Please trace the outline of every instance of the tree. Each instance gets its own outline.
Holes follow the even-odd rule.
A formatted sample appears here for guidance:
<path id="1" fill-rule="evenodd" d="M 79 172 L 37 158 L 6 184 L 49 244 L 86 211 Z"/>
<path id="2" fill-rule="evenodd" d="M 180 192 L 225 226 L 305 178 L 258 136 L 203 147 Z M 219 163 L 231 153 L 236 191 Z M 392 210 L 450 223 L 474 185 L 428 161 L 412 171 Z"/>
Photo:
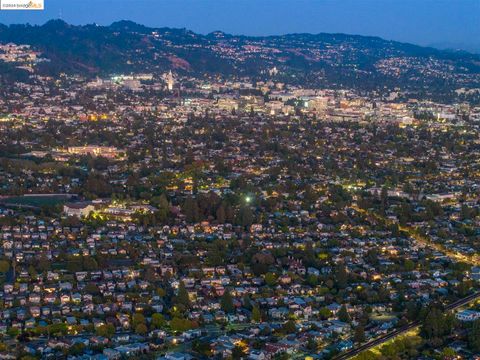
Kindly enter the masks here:
<path id="1" fill-rule="evenodd" d="M 261 322 L 261 313 L 259 308 L 255 305 L 252 310 L 252 321 L 257 323 L 260 322 Z"/>
<path id="2" fill-rule="evenodd" d="M 340 289 L 344 289 L 348 284 L 348 274 L 345 267 L 346 266 L 340 265 L 336 267 L 335 274 L 336 286 Z"/>
<path id="3" fill-rule="evenodd" d="M 243 359 L 246 355 L 243 349 L 243 348 L 238 345 L 235 345 L 232 351 L 232 358 L 235 359 Z"/>
<path id="4" fill-rule="evenodd" d="M 178 292 L 175 301 L 177 304 L 182 305 L 186 308 L 189 308 L 190 306 L 190 301 L 188 292 L 185 287 L 185 285 L 183 281 L 181 281 L 179 285 Z"/>
<path id="5" fill-rule="evenodd" d="M 81 343 L 74 343 L 68 350 L 68 354 L 70 355 L 77 356 L 82 355 L 86 347 L 85 344 Z"/>
<path id="6" fill-rule="evenodd" d="M 156 218 L 161 222 L 165 222 L 167 219 L 169 213 L 170 207 L 168 200 L 165 194 L 161 194 L 160 196 L 154 197 L 151 200 L 152 205 L 157 207 Z"/>
<path id="7" fill-rule="evenodd" d="M 10 267 L 10 262 L 6 260 L 0 260 L 0 272 L 3 273 L 7 273 L 9 271 Z"/>
<path id="8" fill-rule="evenodd" d="M 250 298 L 251 297 L 247 294 L 245 294 L 242 301 L 243 303 L 243 307 L 249 310 L 253 309 L 252 308 L 252 304 Z"/>
<path id="9" fill-rule="evenodd" d="M 174 317 L 170 322 L 170 326 L 173 331 L 176 332 L 184 332 L 191 329 L 195 327 L 194 323 L 190 320 L 178 317 Z"/>
<path id="10" fill-rule="evenodd" d="M 18 328 L 14 327 L 10 327 L 7 332 L 8 335 L 13 338 L 17 337 L 20 333 L 20 330 Z"/>
<path id="11" fill-rule="evenodd" d="M 115 327 L 111 324 L 105 324 L 97 327 L 95 331 L 98 336 L 100 336 L 108 338 L 112 337 L 115 333 Z"/>
<path id="12" fill-rule="evenodd" d="M 472 325 L 472 328 L 469 330 L 468 335 L 468 343 L 469 347 L 472 351 L 476 353 L 480 353 L 480 320 L 476 320 Z"/>
<path id="13" fill-rule="evenodd" d="M 138 324 L 135 328 L 135 332 L 140 335 L 144 335 L 146 334 L 148 330 L 146 325 L 144 324 Z"/>
<path id="14" fill-rule="evenodd" d="M 51 266 L 51 264 L 47 257 L 44 255 L 42 255 L 39 260 L 37 264 L 37 268 L 39 272 L 42 272 L 50 270 Z"/>
<path id="15" fill-rule="evenodd" d="M 204 356 L 205 357 L 210 358 L 212 354 L 211 347 L 210 343 L 207 341 L 203 341 L 196 339 L 192 342 L 192 349 L 196 352 Z"/>
<path id="16" fill-rule="evenodd" d="M 283 331 L 288 334 L 294 333 L 296 332 L 296 328 L 295 323 L 293 320 L 288 320 L 287 322 L 283 324 Z"/>
<path id="17" fill-rule="evenodd" d="M 268 272 L 269 273 L 265 274 L 265 281 L 268 286 L 272 287 L 276 284 L 277 278 L 276 280 L 276 275 L 274 273 Z"/>
<path id="18" fill-rule="evenodd" d="M 136 329 L 138 325 L 142 324 L 145 325 L 146 321 L 144 315 L 140 313 L 134 313 L 132 317 L 132 326 L 135 330 Z"/>
<path id="19" fill-rule="evenodd" d="M 423 323 L 422 328 L 422 333 L 427 340 L 437 339 L 441 339 L 445 336 L 450 334 L 452 330 L 454 322 L 454 319 L 451 314 L 445 314 L 440 310 L 436 308 L 431 308 L 428 312 Z"/>
<path id="20" fill-rule="evenodd" d="M 166 296 L 166 292 L 163 288 L 159 287 L 156 289 L 156 293 L 159 297 L 163 297 L 162 298 Z"/>
<path id="21" fill-rule="evenodd" d="M 313 274 L 309 274 L 307 278 L 307 282 L 310 286 L 314 286 L 318 285 L 318 276 L 317 276 Z"/>
<path id="22" fill-rule="evenodd" d="M 245 206 L 240 209 L 240 225 L 244 227 L 244 228 L 248 228 L 253 222 L 254 220 L 253 213 L 249 206 Z"/>
<path id="23" fill-rule="evenodd" d="M 152 266 L 148 266 L 145 268 L 144 275 L 144 279 L 149 282 L 154 282 L 158 280 L 158 278 L 157 274 L 155 270 Z"/>
<path id="24" fill-rule="evenodd" d="M 216 212 L 216 218 L 218 223 L 220 224 L 224 224 L 225 222 L 226 217 L 225 208 L 222 203 L 218 208 Z"/>
<path id="25" fill-rule="evenodd" d="M 191 223 L 200 221 L 200 215 L 197 200 L 189 196 L 185 201 L 185 202 L 182 208 L 184 213 L 186 217 L 187 222 Z"/>
<path id="26" fill-rule="evenodd" d="M 415 268 L 415 264 L 412 260 L 408 259 L 405 259 L 404 263 L 404 267 L 405 271 L 409 272 L 414 270 Z"/>
<path id="27" fill-rule="evenodd" d="M 307 346 L 306 346 L 309 351 L 313 351 L 312 352 L 317 350 L 318 346 L 317 342 L 312 338 L 309 338 L 307 342 Z"/>
<path id="28" fill-rule="evenodd" d="M 380 359 L 380 356 L 376 354 L 372 351 L 371 350 L 367 350 L 360 353 L 360 354 L 353 358 L 355 360 L 376 360 Z"/>
<path id="29" fill-rule="evenodd" d="M 319 315 L 322 320 L 326 320 L 330 318 L 332 316 L 332 312 L 326 307 L 323 307 L 319 309 Z"/>
<path id="30" fill-rule="evenodd" d="M 338 319 L 343 322 L 350 322 L 351 319 L 350 318 L 349 314 L 345 305 L 344 306 L 343 304 L 338 313 Z"/>
<path id="31" fill-rule="evenodd" d="M 84 270 L 89 271 L 93 271 L 98 269 L 98 265 L 95 259 L 89 256 L 87 256 L 83 258 L 83 266 Z"/>
<path id="32" fill-rule="evenodd" d="M 386 187 L 382 187 L 380 196 L 381 206 L 381 211 L 384 215 L 385 211 L 385 210 L 388 206 L 388 190 Z"/>
<path id="33" fill-rule="evenodd" d="M 164 327 L 165 325 L 165 319 L 163 315 L 159 313 L 154 313 L 152 316 L 151 324 L 154 329 L 160 329 Z"/>
<path id="34" fill-rule="evenodd" d="M 96 284 L 94 283 L 89 283 L 85 286 L 84 290 L 89 294 L 94 295 L 98 295 L 100 294 L 100 290 Z"/>
<path id="35" fill-rule="evenodd" d="M 36 279 L 38 274 L 37 273 L 36 269 L 32 266 L 34 265 L 30 265 L 28 268 L 28 272 L 30 276 L 32 279 Z"/>
<path id="36" fill-rule="evenodd" d="M 363 326 L 357 326 L 355 329 L 354 337 L 354 341 L 358 343 L 361 343 L 365 341 L 365 332 Z"/>
<path id="37" fill-rule="evenodd" d="M 226 289 L 222 297 L 220 302 L 221 308 L 225 313 L 229 313 L 230 314 L 234 312 L 235 310 L 232 297 L 228 289 Z"/>

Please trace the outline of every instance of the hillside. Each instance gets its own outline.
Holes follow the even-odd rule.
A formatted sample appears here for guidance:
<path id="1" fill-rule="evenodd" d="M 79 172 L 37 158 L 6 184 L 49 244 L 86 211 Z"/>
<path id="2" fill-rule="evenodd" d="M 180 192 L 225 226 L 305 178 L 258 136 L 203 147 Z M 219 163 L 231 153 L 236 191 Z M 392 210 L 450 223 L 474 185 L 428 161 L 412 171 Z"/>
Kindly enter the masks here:
<path id="1" fill-rule="evenodd" d="M 88 25 L 75 27 L 60 20 L 52 20 L 41 26 L 21 25 L 0 26 L 0 43 L 29 44 L 50 61 L 38 65 L 37 71 L 47 74 L 78 73 L 88 76 L 129 72 L 145 72 L 162 73 L 170 69 L 180 73 L 198 76 L 205 74 L 219 74 L 225 76 L 250 76 L 256 79 L 273 77 L 268 71 L 275 67 L 278 71 L 277 80 L 308 85 L 335 87 L 349 87 L 367 90 L 378 90 L 399 88 L 413 92 L 448 94 L 460 87 L 472 88 L 480 87 L 480 56 L 463 52 L 444 51 L 370 37 L 340 34 L 292 34 L 276 36 L 254 37 L 231 35 L 220 32 L 203 35 L 184 29 L 150 28 L 128 21 L 120 21 L 107 26 Z"/>

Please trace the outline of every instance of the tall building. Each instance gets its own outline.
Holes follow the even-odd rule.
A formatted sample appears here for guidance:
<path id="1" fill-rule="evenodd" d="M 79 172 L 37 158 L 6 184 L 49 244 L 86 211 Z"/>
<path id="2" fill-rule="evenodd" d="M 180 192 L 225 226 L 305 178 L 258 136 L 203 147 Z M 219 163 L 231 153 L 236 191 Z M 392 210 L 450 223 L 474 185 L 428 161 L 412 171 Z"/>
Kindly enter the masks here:
<path id="1" fill-rule="evenodd" d="M 168 91 L 172 91 L 173 89 L 174 84 L 174 80 L 173 75 L 171 70 L 170 70 L 167 76 L 166 83 L 167 81 L 167 87 Z"/>

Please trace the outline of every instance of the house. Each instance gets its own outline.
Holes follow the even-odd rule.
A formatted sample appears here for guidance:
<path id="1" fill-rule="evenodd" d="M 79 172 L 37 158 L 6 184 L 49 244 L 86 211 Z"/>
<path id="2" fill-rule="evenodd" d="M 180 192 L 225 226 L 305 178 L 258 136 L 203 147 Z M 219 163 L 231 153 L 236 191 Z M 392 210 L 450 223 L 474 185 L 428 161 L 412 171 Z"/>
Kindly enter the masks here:
<path id="1" fill-rule="evenodd" d="M 156 359 L 158 360 L 162 359 L 167 360 L 191 360 L 192 358 L 192 356 L 186 353 L 176 352 L 172 352 L 174 353 L 168 353 L 164 356 Z"/>
<path id="2" fill-rule="evenodd" d="M 265 360 L 267 357 L 266 353 L 262 351 L 258 350 L 252 350 L 249 355 L 248 359 L 251 360 Z"/>
<path id="3" fill-rule="evenodd" d="M 107 348 L 103 350 L 103 355 L 105 355 L 106 356 L 108 360 L 116 360 L 121 358 L 121 353 L 118 351 L 114 349 Z"/>
<path id="4" fill-rule="evenodd" d="M 478 319 L 480 319 L 480 313 L 479 311 L 469 310 L 465 310 L 461 311 L 456 314 L 456 318 L 460 321 L 467 322 L 474 321 Z"/>
<path id="5" fill-rule="evenodd" d="M 471 270 L 471 278 L 476 281 L 480 282 L 480 267 L 472 267 Z"/>

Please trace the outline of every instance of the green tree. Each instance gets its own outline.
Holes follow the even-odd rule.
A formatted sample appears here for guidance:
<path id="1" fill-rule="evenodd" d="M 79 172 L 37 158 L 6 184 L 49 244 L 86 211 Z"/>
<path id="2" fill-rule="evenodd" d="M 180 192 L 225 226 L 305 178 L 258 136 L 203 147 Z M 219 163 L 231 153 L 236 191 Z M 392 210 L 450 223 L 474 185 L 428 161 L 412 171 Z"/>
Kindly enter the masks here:
<path id="1" fill-rule="evenodd" d="M 204 357 L 209 358 L 212 356 L 212 352 L 210 343 L 207 341 L 203 341 L 196 339 L 192 342 L 192 349 L 196 352 L 204 356 Z"/>
<path id="2" fill-rule="evenodd" d="M 344 306 L 343 304 L 338 313 L 338 319 L 343 322 L 350 322 L 351 319 L 350 318 L 349 314 L 345 305 Z"/>
<path id="3" fill-rule="evenodd" d="M 164 298 L 166 296 L 166 292 L 163 288 L 159 287 L 156 290 L 156 294 L 162 298 Z"/>
<path id="4" fill-rule="evenodd" d="M 249 310 L 253 309 L 252 308 L 252 304 L 250 298 L 251 297 L 247 294 L 245 294 L 242 300 L 243 306 L 245 308 Z"/>
<path id="5" fill-rule="evenodd" d="M 42 255 L 39 260 L 36 267 L 37 267 L 38 271 L 42 273 L 42 272 L 47 271 L 51 269 L 51 264 L 47 257 L 44 255 Z"/>
<path id="6" fill-rule="evenodd" d="M 152 205 L 157 207 L 156 218 L 161 222 L 165 222 L 167 219 L 169 214 L 170 208 L 170 206 L 167 198 L 165 194 L 161 194 L 160 196 L 152 198 L 151 201 Z"/>
<path id="7" fill-rule="evenodd" d="M 243 348 L 237 345 L 235 345 L 232 351 L 232 358 L 235 359 L 242 359 L 246 357 L 246 355 Z"/>
<path id="8" fill-rule="evenodd" d="M 68 354 L 70 355 L 77 356 L 82 355 L 86 347 L 85 344 L 81 343 L 74 343 L 68 350 Z"/>
<path id="9" fill-rule="evenodd" d="M 310 286 L 314 286 L 318 285 L 318 276 L 317 276 L 313 274 L 309 274 L 307 278 L 307 282 Z"/>
<path id="10" fill-rule="evenodd" d="M 138 325 L 142 324 L 145 325 L 146 321 L 144 315 L 140 313 L 134 313 L 132 317 L 132 326 L 135 330 L 136 329 Z"/>
<path id="11" fill-rule="evenodd" d="M 89 271 L 93 271 L 98 269 L 98 265 L 95 259 L 89 256 L 87 256 L 83 258 L 83 266 L 84 270 Z"/>
<path id="12" fill-rule="evenodd" d="M 480 353 L 480 320 L 476 320 L 472 325 L 472 326 L 468 333 L 468 343 L 469 347 L 472 351 L 476 353 Z"/>
<path id="13" fill-rule="evenodd" d="M 319 315 L 322 320 L 326 320 L 330 318 L 332 316 L 332 312 L 326 307 L 323 307 L 319 309 Z"/>
<path id="14" fill-rule="evenodd" d="M 255 305 L 252 310 L 252 321 L 257 323 L 260 322 L 261 322 L 261 312 L 259 308 Z"/>
<path id="15" fill-rule="evenodd" d="M 182 280 L 179 285 L 178 292 L 175 300 L 176 304 L 182 305 L 186 308 L 189 308 L 190 306 L 190 301 L 188 292 L 185 287 L 185 285 Z"/>
<path id="16" fill-rule="evenodd" d="M 222 297 L 220 302 L 221 308 L 224 312 L 230 314 L 234 312 L 235 310 L 233 299 L 228 289 L 225 289 L 225 291 Z"/>
<path id="17" fill-rule="evenodd" d="M 363 327 L 364 326 L 358 326 L 355 328 L 354 337 L 354 341 L 358 343 L 361 343 L 365 341 L 365 331 Z"/>
<path id="18" fill-rule="evenodd" d="M 445 336 L 450 334 L 453 328 L 454 323 L 454 319 L 452 315 L 448 313 L 446 314 L 440 310 L 436 308 L 431 308 L 428 312 L 423 323 L 422 328 L 422 333 L 424 337 L 428 340 L 437 339 L 441 339 Z"/>
<path id="19" fill-rule="evenodd" d="M 296 328 L 295 323 L 293 320 L 289 320 L 285 323 L 284 323 L 282 328 L 285 333 L 289 334 L 294 333 L 296 332 Z"/>
<path id="20" fill-rule="evenodd" d="M 187 222 L 191 223 L 200 221 L 200 213 L 197 200 L 189 196 L 185 201 L 183 206 L 182 208 L 184 213 L 186 217 Z"/>
<path id="21" fill-rule="evenodd" d="M 7 260 L 0 260 L 0 272 L 3 273 L 7 273 L 9 271 L 10 267 L 10 262 Z"/>
<path id="22" fill-rule="evenodd" d="M 346 266 L 340 265 L 336 267 L 335 272 L 335 276 L 336 284 L 337 288 L 342 289 L 346 288 L 348 284 L 348 274 L 345 267 Z"/>
<path id="23" fill-rule="evenodd" d="M 254 219 L 253 213 L 250 207 L 249 206 L 245 206 L 240 209 L 240 225 L 241 225 L 245 228 L 247 228 L 253 223 Z"/>
<path id="24" fill-rule="evenodd" d="M 362 352 L 352 359 L 357 360 L 376 360 L 380 359 L 380 356 L 376 354 L 372 351 L 371 350 L 367 350 Z"/>
<path id="25" fill-rule="evenodd" d="M 269 272 L 265 274 L 265 281 L 268 286 L 272 287 L 276 285 L 277 279 L 276 275 L 273 273 Z"/>
<path id="26" fill-rule="evenodd" d="M 144 335 L 146 334 L 148 330 L 146 325 L 144 324 L 138 324 L 135 328 L 135 332 L 140 335 Z"/>
<path id="27" fill-rule="evenodd" d="M 106 324 L 98 326 L 95 330 L 96 334 L 103 337 L 110 338 L 115 334 L 115 327 L 111 324 Z"/>
<path id="28" fill-rule="evenodd" d="M 159 313 L 154 313 L 152 316 L 151 324 L 154 329 L 160 329 L 164 327 L 165 325 L 165 319 L 163 315 Z"/>
<path id="29" fill-rule="evenodd" d="M 408 259 L 405 259 L 404 263 L 404 267 L 405 271 L 409 272 L 414 270 L 415 268 L 415 264 L 412 260 Z"/>
<path id="30" fill-rule="evenodd" d="M 18 328 L 14 327 L 10 327 L 7 331 L 7 333 L 10 337 L 14 338 L 20 334 L 20 330 Z"/>
<path id="31" fill-rule="evenodd" d="M 175 317 L 170 321 L 170 325 L 171 329 L 175 332 L 184 332 L 193 328 L 194 328 L 194 325 L 190 320 L 179 317 Z"/>
<path id="32" fill-rule="evenodd" d="M 216 212 L 216 218 L 218 223 L 220 224 L 224 224 L 226 219 L 226 215 L 225 208 L 222 203 L 218 208 Z"/>

